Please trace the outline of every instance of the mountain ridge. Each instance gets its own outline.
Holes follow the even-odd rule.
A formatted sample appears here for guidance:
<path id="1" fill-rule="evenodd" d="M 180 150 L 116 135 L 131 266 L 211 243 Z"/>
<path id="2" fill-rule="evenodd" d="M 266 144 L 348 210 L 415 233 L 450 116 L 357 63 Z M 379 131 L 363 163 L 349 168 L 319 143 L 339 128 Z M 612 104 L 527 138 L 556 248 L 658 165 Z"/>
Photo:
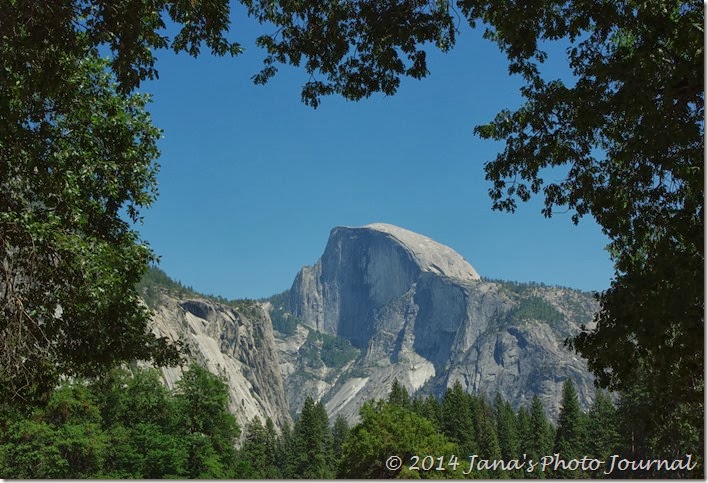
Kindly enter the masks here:
<path id="1" fill-rule="evenodd" d="M 312 397 L 343 401 L 337 411 L 352 419 L 364 398 L 385 397 L 388 386 L 395 377 L 411 393 L 426 386 L 439 395 L 458 379 L 469 392 L 500 393 L 515 406 L 528 403 L 533 394 L 540 394 L 552 418 L 556 416 L 560 384 L 570 376 L 578 387 L 582 404 L 587 407 L 592 399 L 593 380 L 584 363 L 563 347 L 563 341 L 578 332 L 595 308 L 595 301 L 577 292 L 538 286 L 521 293 L 492 282 L 485 282 L 463 258 L 453 250 L 425 237 L 391 225 L 375 224 L 361 227 L 338 227 L 332 230 L 323 254 L 313 265 L 304 267 L 295 278 L 289 294 L 289 309 L 307 328 L 344 337 L 363 352 L 354 369 L 368 377 L 357 381 L 356 388 L 345 382 L 342 389 L 346 394 L 332 393 L 338 382 L 329 385 L 312 373 L 314 380 L 298 379 L 297 384 L 284 383 L 289 397 L 308 388 Z M 444 253 L 439 255 L 447 261 L 432 269 L 425 247 L 434 252 L 444 247 Z M 416 249 L 425 256 L 412 256 Z"/>
<path id="2" fill-rule="evenodd" d="M 302 268 L 288 291 L 258 301 L 230 300 L 211 295 L 213 302 L 223 304 L 238 313 L 253 309 L 263 314 L 273 338 L 272 353 L 265 358 L 271 375 L 278 373 L 285 397 L 268 395 L 274 402 L 253 404 L 249 413 L 260 412 L 282 423 L 284 416 L 272 417 L 277 411 L 262 409 L 285 403 L 288 414 L 294 417 L 307 395 L 323 402 L 331 418 L 341 414 L 351 421 L 357 418 L 358 408 L 366 399 L 385 398 L 394 378 L 412 393 L 439 395 L 458 380 L 468 392 L 492 396 L 497 391 L 515 407 L 528 404 L 535 393 L 540 396 L 551 418 L 557 415 L 560 384 L 569 376 L 576 385 L 582 406 L 589 407 L 595 389 L 585 363 L 562 346 L 565 339 L 577 333 L 581 324 L 589 324 L 597 305 L 590 295 L 579 290 L 534 283 L 499 282 L 480 277 L 471 265 L 454 250 L 416 233 L 391 225 L 377 223 L 359 227 L 337 227 L 332 229 L 324 253 L 313 265 Z M 269 381 L 250 381 L 251 386 L 268 385 Z"/>

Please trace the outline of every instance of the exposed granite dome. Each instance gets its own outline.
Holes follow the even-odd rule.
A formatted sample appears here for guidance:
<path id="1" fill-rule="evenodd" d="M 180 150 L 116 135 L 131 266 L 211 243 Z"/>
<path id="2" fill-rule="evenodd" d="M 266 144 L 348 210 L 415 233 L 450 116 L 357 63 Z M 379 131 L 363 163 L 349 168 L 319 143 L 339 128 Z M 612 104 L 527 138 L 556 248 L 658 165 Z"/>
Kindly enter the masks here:
<path id="1" fill-rule="evenodd" d="M 388 235 L 411 253 L 423 271 L 432 272 L 436 274 L 461 281 L 479 280 L 480 277 L 473 267 L 460 255 L 449 247 L 424 236 L 394 225 L 382 223 L 373 223 L 360 228 L 378 231 Z"/>
<path id="2" fill-rule="evenodd" d="M 345 338 L 361 351 L 361 356 L 342 374 L 311 371 L 303 362 L 298 344 L 279 342 L 282 360 L 288 361 L 285 388 L 293 410 L 297 410 L 299 398 L 310 395 L 325 402 L 329 415 L 342 414 L 351 420 L 357 417 L 358 408 L 366 399 L 387 397 L 391 382 L 396 378 L 410 391 L 420 390 L 439 394 L 459 380 L 467 391 L 492 397 L 498 392 L 516 407 L 529 404 L 534 395 L 539 395 L 550 417 L 557 415 L 563 381 L 569 376 L 575 384 L 582 406 L 589 407 L 594 391 L 593 380 L 585 362 L 562 345 L 566 338 L 578 333 L 581 324 L 590 320 L 597 305 L 589 295 L 566 289 L 536 286 L 523 287 L 483 281 L 469 263 L 451 248 L 408 230 L 388 224 L 375 223 L 361 227 L 337 227 L 332 230 L 323 255 L 313 266 L 306 266 L 297 274 L 289 294 L 289 309 L 309 328 Z M 298 337 L 304 341 L 307 332 L 304 327 Z"/>

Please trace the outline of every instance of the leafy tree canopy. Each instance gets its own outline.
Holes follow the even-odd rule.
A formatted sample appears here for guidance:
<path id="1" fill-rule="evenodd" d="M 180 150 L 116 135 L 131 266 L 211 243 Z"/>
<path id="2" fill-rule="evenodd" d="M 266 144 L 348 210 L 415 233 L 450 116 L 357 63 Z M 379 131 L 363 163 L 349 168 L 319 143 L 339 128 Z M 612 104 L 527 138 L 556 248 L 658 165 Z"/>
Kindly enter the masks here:
<path id="1" fill-rule="evenodd" d="M 398 405 L 382 401 L 371 401 L 364 404 L 360 410 L 361 422 L 354 426 L 344 444 L 342 457 L 337 477 L 342 478 L 438 478 L 461 477 L 462 468 L 446 468 L 446 472 L 408 470 L 413 455 L 442 455 L 449 456 L 459 454 L 459 447 L 437 432 L 432 422 Z M 394 470 L 387 469 L 385 465 L 386 459 L 393 455 L 399 456 L 403 463 L 401 468 Z"/>
<path id="2" fill-rule="evenodd" d="M 178 362 L 178 347 L 152 335 L 147 328 L 148 313 L 140 304 L 134 287 L 153 255 L 121 216 L 122 210 L 135 221 L 141 208 L 150 204 L 154 197 L 158 132 L 145 110 L 146 96 L 117 94 L 114 78 L 106 71 L 106 63 L 85 42 L 86 56 L 75 57 L 58 50 L 29 59 L 23 47 L 40 28 L 22 25 L 12 32 L 21 38 L 0 41 L 4 70 L 0 78 L 0 333 L 0 391 L 16 401 L 42 398 L 56 384 L 59 374 L 93 376 L 118 363 L 138 359 L 150 359 L 159 364 Z M 56 77 L 34 77 L 32 71 L 46 68 L 57 69 Z"/>
<path id="3" fill-rule="evenodd" d="M 262 84 L 276 73 L 278 64 L 301 66 L 312 76 L 302 89 L 303 102 L 316 107 L 323 95 L 338 94 L 355 101 L 376 92 L 395 94 L 402 77 L 422 78 L 427 74 L 426 49 L 429 43 L 446 52 L 454 44 L 460 20 L 484 25 L 486 38 L 496 42 L 509 59 L 509 73 L 522 76 L 525 102 L 517 111 L 502 110 L 491 123 L 475 128 L 481 138 L 505 141 L 504 150 L 485 166 L 494 209 L 514 211 L 519 202 L 541 194 L 546 217 L 558 209 L 571 211 L 574 223 L 586 215 L 593 215 L 609 238 L 617 276 L 602 296 L 596 327 L 580 335 L 571 345 L 587 358 L 600 383 L 614 390 L 629 390 L 640 377 L 653 404 L 647 416 L 657 428 L 687 424 L 702 433 L 704 298 L 703 266 L 704 165 L 703 6 L 693 1 L 597 2 L 579 0 L 504 3 L 488 0 L 457 0 L 285 2 L 242 0 L 250 15 L 275 31 L 257 39 L 266 52 L 264 67 L 253 79 Z M 0 99 L 0 303 L 0 386 L 10 397 L 27 398 L 56 382 L 58 373 L 89 374 L 133 357 L 175 362 L 176 352 L 146 332 L 146 313 L 137 306 L 134 287 L 152 254 L 119 215 L 123 209 L 134 221 L 153 198 L 157 132 L 145 112 L 146 98 L 129 94 L 145 79 L 156 77 L 155 52 L 164 47 L 197 55 L 205 44 L 216 55 L 237 55 L 241 45 L 226 38 L 229 27 L 229 1 L 192 2 L 169 0 L 63 0 L 52 2 L 2 0 Z M 567 62 L 574 79 L 569 82 L 542 77 L 545 43 L 562 40 L 567 46 Z M 563 168 L 562 181 L 547 181 L 548 168 Z M 177 34 L 170 38 L 164 31 L 167 18 L 177 24 Z M 112 52 L 107 65 L 98 59 L 98 46 Z M 672 412 L 676 400 L 686 403 L 680 414 Z"/>
<path id="4" fill-rule="evenodd" d="M 197 366 L 192 366 L 183 373 L 178 392 L 165 389 L 155 369 L 114 370 L 99 379 L 87 383 L 81 380 L 65 381 L 51 394 L 46 404 L 25 415 L 3 400 L 0 404 L 0 474 L 14 478 L 59 478 L 63 479 L 110 478 L 156 479 L 161 478 L 236 478 L 234 445 L 240 431 L 222 396 L 210 397 L 209 393 L 220 395 L 225 393 L 227 387 L 218 377 Z M 208 401 L 201 405 L 184 403 L 202 398 Z"/>
<path id="5" fill-rule="evenodd" d="M 506 7 L 494 2 L 467 2 L 461 6 L 467 18 L 483 18 L 489 25 L 485 36 L 497 42 L 510 60 L 510 72 L 520 74 L 527 84 L 521 90 L 527 102 L 515 112 L 504 110 L 491 123 L 475 128 L 480 137 L 505 141 L 504 150 L 485 167 L 494 209 L 514 211 L 518 201 L 528 201 L 535 193 L 544 196 L 544 215 L 551 217 L 555 209 L 569 210 L 575 223 L 586 214 L 594 217 L 610 240 L 609 249 L 615 263 L 616 275 L 609 289 L 599 297 L 601 305 L 595 328 L 580 335 L 571 345 L 587 358 L 600 384 L 614 390 L 629 390 L 644 373 L 654 409 L 646 416 L 662 426 L 680 427 L 679 419 L 671 415 L 673 401 L 685 401 L 694 408 L 692 426 L 702 429 L 704 297 L 703 264 L 704 169 L 703 6 L 694 3 L 677 1 L 659 2 L 543 2 Z M 568 42 L 568 65 L 574 77 L 571 83 L 543 78 L 540 65 L 546 58 L 542 43 L 562 39 Z M 565 177 L 556 183 L 544 179 L 548 168 L 564 167 Z"/>

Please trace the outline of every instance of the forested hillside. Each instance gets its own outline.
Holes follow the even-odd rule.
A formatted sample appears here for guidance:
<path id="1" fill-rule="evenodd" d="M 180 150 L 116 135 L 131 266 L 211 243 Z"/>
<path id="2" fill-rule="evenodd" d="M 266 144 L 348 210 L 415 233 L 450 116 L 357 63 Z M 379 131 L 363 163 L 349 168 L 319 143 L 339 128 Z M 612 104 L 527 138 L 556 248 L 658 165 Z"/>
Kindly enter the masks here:
<path id="1" fill-rule="evenodd" d="M 703 471 L 701 455 L 662 455 L 666 462 L 642 462 L 632 453 L 633 434 L 625 429 L 633 416 L 621 400 L 618 409 L 608 394 L 599 390 L 590 411 L 581 411 L 573 384 L 566 381 L 557 425 L 548 420 L 539 398 L 516 412 L 499 394 L 492 399 L 466 394 L 458 384 L 449 389 L 440 400 L 432 396 L 412 398 L 395 379 L 387 399 L 367 401 L 360 410 L 360 421 L 351 426 L 340 416 L 330 423 L 323 405 L 307 398 L 293 425 L 279 431 L 270 419 L 254 418 L 242 429 L 227 408 L 227 388 L 223 380 L 192 364 L 172 392 L 161 383 L 158 370 L 136 368 L 117 370 L 98 380 L 64 381 L 44 407 L 23 413 L 3 405 L 0 429 L 0 475 L 6 478 L 136 478 L 145 479 L 168 478 L 310 478 L 543 478 L 702 477 Z M 645 469 L 631 468 L 631 461 Z"/>

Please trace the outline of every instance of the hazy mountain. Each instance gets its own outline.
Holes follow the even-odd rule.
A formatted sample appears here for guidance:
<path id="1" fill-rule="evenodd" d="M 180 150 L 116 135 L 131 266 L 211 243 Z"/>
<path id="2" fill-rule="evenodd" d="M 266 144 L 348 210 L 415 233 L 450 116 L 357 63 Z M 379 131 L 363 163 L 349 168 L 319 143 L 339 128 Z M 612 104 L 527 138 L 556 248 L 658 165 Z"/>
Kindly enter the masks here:
<path id="1" fill-rule="evenodd" d="M 324 399 L 330 415 L 341 413 L 351 419 L 365 399 L 385 397 L 395 377 L 410 390 L 441 394 L 458 379 L 469 392 L 486 394 L 492 397 L 497 392 L 516 405 L 529 403 L 535 393 L 541 397 L 550 415 L 556 416 L 563 381 L 569 376 L 576 385 L 582 404 L 589 405 L 593 394 L 592 378 L 582 360 L 563 347 L 563 340 L 578 332 L 580 324 L 589 322 L 596 307 L 591 295 L 564 288 L 484 281 L 469 263 L 453 250 L 426 237 L 392 225 L 372 224 L 360 228 L 338 227 L 333 229 L 323 255 L 313 266 L 304 267 L 296 277 L 286 300 L 281 296 L 281 311 L 290 312 L 302 325 L 292 336 L 276 334 L 291 411 L 308 394 Z M 357 359 L 340 368 L 316 367 L 303 355 L 314 351 L 302 349 L 308 329 L 344 338 L 361 351 Z"/>
<path id="2" fill-rule="evenodd" d="M 155 330 L 161 334 L 185 340 L 193 356 L 214 372 L 224 375 L 231 386 L 231 405 L 241 424 L 254 416 L 269 417 L 280 426 L 298 412 L 308 394 L 324 402 L 331 418 L 340 413 L 352 421 L 365 399 L 385 398 L 395 377 L 411 392 L 441 394 L 458 379 L 467 391 L 494 396 L 497 391 L 514 405 L 527 404 L 538 393 L 551 417 L 556 417 L 563 381 L 569 376 L 575 383 L 582 405 L 589 406 L 594 390 L 585 362 L 562 346 L 564 340 L 578 332 L 581 323 L 589 323 L 597 306 L 590 294 L 566 288 L 485 280 L 455 251 L 424 236 L 391 225 L 374 224 L 359 228 L 339 227 L 333 229 L 322 257 L 314 265 L 302 268 L 289 290 L 263 301 L 233 301 L 200 295 L 153 270 L 151 279 L 142 288 L 145 298 L 155 310 Z M 168 384 L 176 378 L 175 370 L 163 370 Z"/>

